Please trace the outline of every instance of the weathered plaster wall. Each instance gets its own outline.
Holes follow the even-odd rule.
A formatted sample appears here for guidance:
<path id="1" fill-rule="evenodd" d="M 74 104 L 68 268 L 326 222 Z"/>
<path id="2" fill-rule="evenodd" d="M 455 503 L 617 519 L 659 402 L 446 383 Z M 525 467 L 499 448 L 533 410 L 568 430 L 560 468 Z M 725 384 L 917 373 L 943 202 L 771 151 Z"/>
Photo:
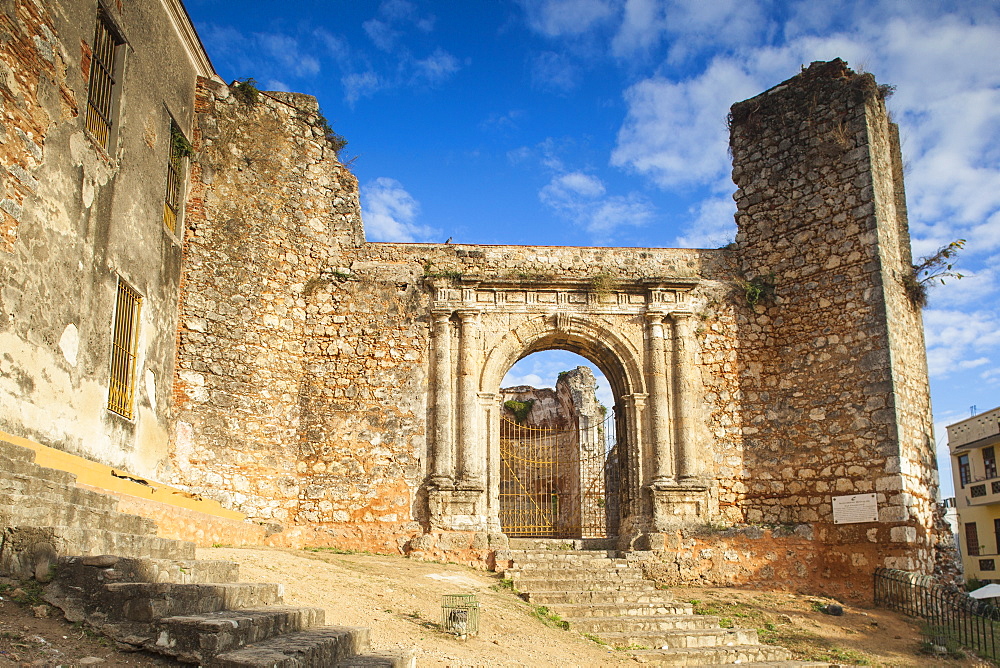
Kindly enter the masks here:
<path id="1" fill-rule="evenodd" d="M 119 78 L 120 97 L 111 147 L 106 152 L 83 130 L 97 12 L 96 2 L 14 0 L 0 6 L 0 282 L 0 429 L 145 475 L 155 475 L 166 456 L 177 295 L 181 258 L 180 241 L 162 225 L 171 116 L 183 130 L 190 127 L 195 79 L 202 68 L 171 26 L 181 16 L 167 10 L 171 3 L 107 3 L 108 13 L 128 41 Z M 129 421 L 107 410 L 112 322 L 118 274 L 143 295 L 137 376 L 136 418 Z"/>

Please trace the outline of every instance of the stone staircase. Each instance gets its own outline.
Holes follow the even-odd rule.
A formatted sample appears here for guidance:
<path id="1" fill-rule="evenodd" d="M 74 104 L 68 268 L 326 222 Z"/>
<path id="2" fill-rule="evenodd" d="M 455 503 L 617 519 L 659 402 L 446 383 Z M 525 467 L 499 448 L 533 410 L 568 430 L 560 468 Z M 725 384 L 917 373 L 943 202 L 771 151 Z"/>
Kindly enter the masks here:
<path id="1" fill-rule="evenodd" d="M 33 451 L 0 439 L 0 572 L 20 577 L 33 577 L 47 584 L 45 599 L 63 610 L 70 621 L 85 621 L 124 646 L 171 656 L 180 661 L 222 668 L 284 668 L 385 666 L 406 667 L 415 665 L 414 657 L 370 653 L 368 628 L 325 626 L 323 609 L 282 606 L 282 585 L 238 583 L 238 565 L 232 562 L 196 560 L 194 543 L 157 537 L 154 521 L 118 512 L 115 497 L 76 487 L 74 474 L 35 465 Z"/>
<path id="2" fill-rule="evenodd" d="M 574 629 L 593 636 L 614 647 L 628 648 L 638 662 L 660 666 L 740 665 L 745 666 L 805 666 L 828 665 L 793 661 L 787 649 L 759 643 L 756 630 L 720 628 L 717 617 L 694 614 L 691 604 L 675 601 L 669 593 L 657 589 L 652 581 L 645 578 L 639 560 L 618 558 L 610 543 L 590 540 L 511 539 L 511 566 L 503 574 L 527 602 L 545 607 L 561 616 Z"/>

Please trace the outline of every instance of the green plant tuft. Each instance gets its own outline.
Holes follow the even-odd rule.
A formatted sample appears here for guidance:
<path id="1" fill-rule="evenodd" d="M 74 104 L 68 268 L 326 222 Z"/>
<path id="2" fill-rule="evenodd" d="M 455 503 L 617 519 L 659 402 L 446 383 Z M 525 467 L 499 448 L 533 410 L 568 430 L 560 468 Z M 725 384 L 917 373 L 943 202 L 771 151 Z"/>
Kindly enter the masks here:
<path id="1" fill-rule="evenodd" d="M 773 299 L 775 295 L 775 275 L 772 273 L 766 276 L 756 276 L 748 280 L 737 279 L 736 285 L 743 291 L 745 302 L 752 308 L 764 301 Z"/>
<path id="2" fill-rule="evenodd" d="M 181 132 L 179 128 L 173 123 L 171 123 L 170 131 L 171 151 L 171 157 L 175 159 L 184 158 L 191 158 L 194 154 L 194 150 L 191 144 Z"/>
<path id="3" fill-rule="evenodd" d="M 515 420 L 518 424 L 522 424 L 532 409 L 535 400 L 530 399 L 526 401 L 509 400 L 504 403 L 504 407 L 511 411 L 514 414 Z"/>
<path id="4" fill-rule="evenodd" d="M 260 97 L 260 92 L 255 79 L 251 77 L 235 80 L 230 87 L 233 95 L 239 102 L 247 106 L 252 107 L 259 103 Z"/>

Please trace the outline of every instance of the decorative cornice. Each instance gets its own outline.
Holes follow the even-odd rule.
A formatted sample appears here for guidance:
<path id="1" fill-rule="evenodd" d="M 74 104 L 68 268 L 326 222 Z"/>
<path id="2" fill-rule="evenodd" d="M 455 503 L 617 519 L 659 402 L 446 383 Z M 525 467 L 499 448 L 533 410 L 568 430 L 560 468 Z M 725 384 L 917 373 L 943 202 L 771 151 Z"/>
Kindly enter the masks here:
<path id="1" fill-rule="evenodd" d="M 171 21 L 181 40 L 182 45 L 196 70 L 198 75 L 209 78 L 218 76 L 185 8 L 180 0 L 161 0 L 164 7 Z"/>

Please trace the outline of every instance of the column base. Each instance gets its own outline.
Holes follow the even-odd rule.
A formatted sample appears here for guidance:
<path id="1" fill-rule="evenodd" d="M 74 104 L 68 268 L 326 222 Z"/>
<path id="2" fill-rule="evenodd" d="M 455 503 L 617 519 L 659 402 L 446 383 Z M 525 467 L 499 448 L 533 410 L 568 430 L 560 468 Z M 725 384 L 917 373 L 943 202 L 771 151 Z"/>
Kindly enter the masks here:
<path id="1" fill-rule="evenodd" d="M 486 512 L 485 495 L 482 489 L 431 488 L 427 491 L 431 528 L 435 530 L 456 531 L 489 531 L 489 524 Z"/>
<path id="2" fill-rule="evenodd" d="M 704 518 L 708 505 L 708 486 L 700 480 L 692 478 L 681 481 L 654 481 L 650 488 L 653 504 L 653 523 L 655 531 L 664 531 L 699 522 Z"/>

